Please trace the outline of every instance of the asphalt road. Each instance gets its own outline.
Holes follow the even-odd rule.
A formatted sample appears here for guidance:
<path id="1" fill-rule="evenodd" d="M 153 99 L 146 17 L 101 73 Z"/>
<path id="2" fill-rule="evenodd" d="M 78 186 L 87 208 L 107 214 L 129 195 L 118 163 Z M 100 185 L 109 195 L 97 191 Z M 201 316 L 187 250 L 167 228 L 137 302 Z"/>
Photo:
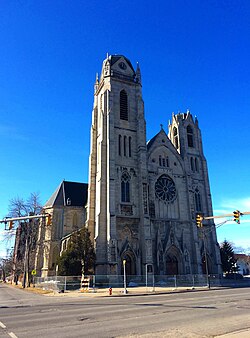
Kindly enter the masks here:
<path id="1" fill-rule="evenodd" d="M 0 283 L 0 337 L 24 338 L 35 337 L 103 337 L 182 337 L 186 338 L 195 337 L 215 337 L 231 332 L 238 338 L 241 330 L 249 330 L 244 337 L 250 337 L 250 288 L 242 288 L 199 291 L 191 291 L 184 293 L 172 293 L 160 295 L 107 297 L 93 297 L 87 294 L 71 297 L 37 295 L 26 291 L 17 289 Z"/>

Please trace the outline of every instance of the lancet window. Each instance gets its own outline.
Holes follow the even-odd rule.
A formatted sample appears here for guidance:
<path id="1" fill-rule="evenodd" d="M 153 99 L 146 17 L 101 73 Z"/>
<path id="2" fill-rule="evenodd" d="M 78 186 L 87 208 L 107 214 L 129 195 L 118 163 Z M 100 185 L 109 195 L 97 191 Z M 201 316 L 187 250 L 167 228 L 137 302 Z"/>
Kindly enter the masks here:
<path id="1" fill-rule="evenodd" d="M 123 120 L 129 121 L 128 120 L 128 99 L 127 94 L 125 90 L 122 90 L 120 93 L 120 119 Z"/>
<path id="2" fill-rule="evenodd" d="M 130 176 L 127 171 L 124 171 L 121 177 L 121 201 L 124 202 L 130 202 Z"/>
<path id="3" fill-rule="evenodd" d="M 187 126 L 187 135 L 188 147 L 194 147 L 193 132 L 193 130 L 191 126 L 189 126 L 191 125 Z"/>

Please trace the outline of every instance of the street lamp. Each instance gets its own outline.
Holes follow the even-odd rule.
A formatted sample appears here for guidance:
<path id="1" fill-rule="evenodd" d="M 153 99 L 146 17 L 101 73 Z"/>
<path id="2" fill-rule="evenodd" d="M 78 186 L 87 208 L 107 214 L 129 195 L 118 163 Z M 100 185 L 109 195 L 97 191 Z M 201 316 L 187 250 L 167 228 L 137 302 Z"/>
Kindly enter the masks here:
<path id="1" fill-rule="evenodd" d="M 146 270 L 146 289 L 147 291 L 148 283 L 148 265 L 146 262 L 145 266 Z"/>
<path id="2" fill-rule="evenodd" d="M 210 289 L 210 282 L 209 278 L 208 263 L 207 258 L 206 243 L 206 239 L 204 227 L 202 227 L 203 234 L 204 246 L 204 253 L 206 273 L 207 283 L 208 288 Z"/>
<path id="3" fill-rule="evenodd" d="M 123 262 L 123 266 L 124 280 L 124 294 L 127 294 L 126 283 L 126 259 L 124 259 Z"/>

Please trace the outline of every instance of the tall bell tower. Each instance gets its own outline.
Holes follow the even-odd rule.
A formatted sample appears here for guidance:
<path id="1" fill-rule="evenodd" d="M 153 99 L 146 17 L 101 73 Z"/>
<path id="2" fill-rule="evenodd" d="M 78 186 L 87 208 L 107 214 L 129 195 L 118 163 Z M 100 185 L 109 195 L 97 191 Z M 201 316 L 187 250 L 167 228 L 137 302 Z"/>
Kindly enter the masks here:
<path id="1" fill-rule="evenodd" d="M 89 163 L 89 177 L 88 214 L 87 225 L 95 244 L 96 254 L 96 274 L 101 275 L 117 275 L 122 274 L 122 262 L 126 260 L 127 273 L 135 275 L 142 274 L 142 265 L 152 262 L 152 246 L 149 227 L 150 225 L 147 208 L 147 161 L 146 138 L 146 128 L 144 116 L 144 104 L 142 98 L 140 69 L 138 64 L 135 71 L 130 61 L 122 55 L 111 55 L 106 58 L 103 63 L 100 80 L 97 75 L 94 90 L 94 104 L 92 116 L 91 137 L 91 149 Z"/>

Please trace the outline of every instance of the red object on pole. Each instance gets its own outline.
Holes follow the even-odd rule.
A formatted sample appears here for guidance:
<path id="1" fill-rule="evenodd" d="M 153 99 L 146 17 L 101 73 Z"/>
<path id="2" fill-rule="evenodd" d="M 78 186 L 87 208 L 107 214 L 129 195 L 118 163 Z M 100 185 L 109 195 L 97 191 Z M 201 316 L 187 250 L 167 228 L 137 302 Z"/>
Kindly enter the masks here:
<path id="1" fill-rule="evenodd" d="M 109 295 L 112 295 L 112 287 L 110 287 L 109 290 Z"/>

